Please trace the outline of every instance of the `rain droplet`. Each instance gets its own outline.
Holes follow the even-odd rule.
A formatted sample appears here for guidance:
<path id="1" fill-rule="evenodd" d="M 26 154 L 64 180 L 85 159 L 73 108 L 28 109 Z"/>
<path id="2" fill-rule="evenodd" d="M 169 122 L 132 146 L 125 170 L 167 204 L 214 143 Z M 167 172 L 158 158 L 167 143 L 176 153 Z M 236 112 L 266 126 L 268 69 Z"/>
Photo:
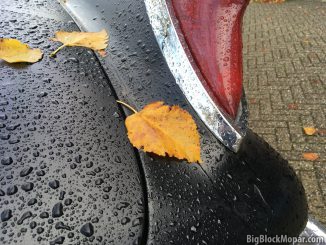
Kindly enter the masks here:
<path id="1" fill-rule="evenodd" d="M 32 213 L 30 211 L 26 211 L 28 212 L 25 212 L 17 222 L 18 225 L 21 225 L 25 219 L 32 217 Z"/>
<path id="2" fill-rule="evenodd" d="M 62 222 L 58 222 L 57 224 L 56 222 L 55 228 L 58 229 L 71 230 L 69 226 L 63 224 L 65 223 Z"/>
<path id="3" fill-rule="evenodd" d="M 45 219 L 43 218 L 48 218 L 49 217 L 49 213 L 47 212 L 43 212 L 40 214 L 40 218 Z"/>
<path id="4" fill-rule="evenodd" d="M 13 163 L 13 159 L 10 157 L 9 157 L 2 159 L 1 162 L 2 165 L 9 165 Z"/>
<path id="5" fill-rule="evenodd" d="M 127 217 L 124 217 L 123 219 L 122 217 L 121 224 L 124 225 L 130 222 L 130 218 Z"/>
<path id="6" fill-rule="evenodd" d="M 53 189 L 55 189 L 59 188 L 60 185 L 58 180 L 54 180 L 49 182 L 49 186 Z"/>
<path id="7" fill-rule="evenodd" d="M 8 220 L 12 217 L 12 211 L 9 209 L 5 209 L 7 210 L 2 211 L 1 216 L 1 221 L 4 222 Z"/>
<path id="8" fill-rule="evenodd" d="M 28 167 L 24 168 L 20 173 L 20 176 L 23 177 L 27 176 L 28 175 L 32 172 L 33 168 L 34 167 Z"/>
<path id="9" fill-rule="evenodd" d="M 89 237 L 93 235 L 94 233 L 94 228 L 92 224 L 91 223 L 87 223 L 85 224 L 81 227 L 80 231 L 84 236 Z"/>
<path id="10" fill-rule="evenodd" d="M 32 190 L 34 186 L 34 184 L 30 182 L 28 182 L 26 183 L 21 186 L 22 190 L 26 191 L 27 192 Z"/>
<path id="11" fill-rule="evenodd" d="M 57 203 L 53 206 L 52 211 L 52 217 L 61 217 L 63 214 L 63 207 L 62 203 Z"/>
<path id="12" fill-rule="evenodd" d="M 32 206 L 32 205 L 36 204 L 37 200 L 34 198 L 33 198 L 29 200 L 27 204 L 28 206 Z"/>
<path id="13" fill-rule="evenodd" d="M 72 201 L 73 200 L 69 198 L 65 200 L 64 203 L 66 206 L 67 206 L 71 205 Z"/>
<path id="14" fill-rule="evenodd" d="M 46 92 L 42 92 L 38 94 L 37 97 L 41 98 L 46 96 L 49 94 Z"/>
<path id="15" fill-rule="evenodd" d="M 50 242 L 50 245 L 60 244 L 64 244 L 63 243 L 65 239 L 65 237 L 61 236 L 59 237 L 54 240 Z"/>
<path id="16" fill-rule="evenodd" d="M 12 185 L 8 187 L 6 192 L 8 196 L 9 195 L 14 195 L 18 190 L 17 186 L 13 185 Z"/>

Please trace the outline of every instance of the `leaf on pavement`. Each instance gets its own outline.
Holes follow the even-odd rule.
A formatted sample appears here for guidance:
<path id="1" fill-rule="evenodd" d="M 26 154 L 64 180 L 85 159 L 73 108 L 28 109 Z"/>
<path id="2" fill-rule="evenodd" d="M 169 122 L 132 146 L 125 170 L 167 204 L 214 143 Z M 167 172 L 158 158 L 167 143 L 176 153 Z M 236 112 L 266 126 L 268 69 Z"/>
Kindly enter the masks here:
<path id="1" fill-rule="evenodd" d="M 318 134 L 321 136 L 326 136 L 326 129 L 318 129 Z"/>
<path id="2" fill-rule="evenodd" d="M 288 103 L 288 109 L 295 110 L 299 109 L 298 108 L 298 105 L 294 103 L 290 103 L 289 105 Z"/>
<path id="3" fill-rule="evenodd" d="M 57 41 L 63 43 L 63 45 L 61 46 L 53 52 L 52 51 L 51 56 L 53 56 L 60 50 L 64 47 L 69 46 L 78 46 L 90 48 L 96 51 L 99 51 L 103 53 L 103 50 L 107 47 L 108 43 L 108 33 L 105 31 L 107 30 L 103 30 L 99 32 L 68 32 L 60 31 L 55 33 L 55 37 L 50 40 Z"/>
<path id="4" fill-rule="evenodd" d="M 150 104 L 144 107 L 144 109 L 128 117 L 127 118 L 125 123 L 128 131 L 128 137 L 132 144 L 139 149 L 142 149 L 146 152 L 152 152 L 158 155 L 163 156 L 167 155 L 171 157 L 175 157 L 179 159 L 186 159 L 190 162 L 201 162 L 200 155 L 200 139 L 195 122 L 190 114 L 178 106 L 172 106 L 164 105 L 164 102 L 159 101 Z"/>
<path id="5" fill-rule="evenodd" d="M 316 128 L 310 127 L 305 127 L 303 128 L 305 133 L 305 134 L 310 136 L 316 134 L 317 130 Z"/>
<path id="6" fill-rule="evenodd" d="M 0 59 L 2 59 L 9 63 L 14 63 L 23 62 L 34 63 L 38 61 L 42 58 L 42 53 L 40 49 L 32 49 L 26 44 L 22 43 L 18 40 L 14 39 L 10 39 L 0 38 Z"/>
<path id="7" fill-rule="evenodd" d="M 253 0 L 253 2 L 262 3 L 283 3 L 286 1 L 284 0 Z"/>
<path id="8" fill-rule="evenodd" d="M 303 157 L 305 160 L 314 161 L 318 159 L 319 157 L 320 156 L 316 153 L 303 153 Z"/>

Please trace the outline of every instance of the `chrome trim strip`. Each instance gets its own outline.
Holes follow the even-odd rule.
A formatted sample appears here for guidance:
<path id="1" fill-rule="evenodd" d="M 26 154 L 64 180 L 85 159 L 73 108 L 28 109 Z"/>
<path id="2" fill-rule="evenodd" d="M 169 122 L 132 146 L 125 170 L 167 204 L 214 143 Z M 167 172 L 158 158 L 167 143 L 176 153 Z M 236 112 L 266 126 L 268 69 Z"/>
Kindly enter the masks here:
<path id="1" fill-rule="evenodd" d="M 223 113 L 221 109 L 217 107 L 205 89 L 198 76 L 185 50 L 182 45 L 181 41 L 171 18 L 167 4 L 165 0 L 144 0 L 151 25 L 160 48 L 173 75 L 178 85 L 187 99 L 201 119 L 216 137 L 227 147 L 232 151 L 237 152 L 240 146 L 242 139 L 245 134 L 245 127 L 237 126 Z M 240 124 L 242 123 L 240 119 Z"/>
<path id="2" fill-rule="evenodd" d="M 239 107 L 236 118 L 234 123 L 244 136 L 248 125 L 249 111 L 244 89 L 243 90 L 243 91 Z"/>
<path id="3" fill-rule="evenodd" d="M 301 239 L 307 241 L 308 238 L 316 238 L 314 239 L 318 242 L 310 243 L 308 244 L 315 245 L 321 245 L 326 244 L 326 231 L 325 227 L 322 227 L 322 225 L 311 217 L 309 217 L 308 221 L 304 230 L 300 235 L 299 238 L 303 238 Z M 298 242 L 300 243 L 295 243 L 292 245 L 304 245 L 309 243 L 304 243 Z"/>

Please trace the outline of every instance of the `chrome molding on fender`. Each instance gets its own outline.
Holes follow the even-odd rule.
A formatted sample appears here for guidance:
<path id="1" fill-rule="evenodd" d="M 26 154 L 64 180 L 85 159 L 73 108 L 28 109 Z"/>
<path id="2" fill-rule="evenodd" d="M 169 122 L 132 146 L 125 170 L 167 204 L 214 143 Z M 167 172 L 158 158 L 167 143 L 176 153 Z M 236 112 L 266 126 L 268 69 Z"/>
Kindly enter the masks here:
<path id="1" fill-rule="evenodd" d="M 308 221 L 304 230 L 300 235 L 299 240 L 299 242 L 295 243 L 292 244 L 294 245 L 307 245 L 305 244 L 321 245 L 326 244 L 326 230 L 320 223 L 313 219 L 314 218 L 309 217 Z"/>
<path id="2" fill-rule="evenodd" d="M 165 0 L 144 0 L 151 25 L 160 48 L 173 75 L 178 85 L 187 99 L 201 119 L 216 137 L 227 147 L 232 151 L 237 152 L 240 146 L 242 139 L 245 134 L 247 111 L 245 103 L 242 103 L 239 110 L 236 123 L 229 119 L 213 101 L 205 89 L 190 59 L 190 55 L 183 47 L 181 38 L 178 34 L 177 29 L 174 25 L 172 17 L 170 16 L 168 6 Z"/>

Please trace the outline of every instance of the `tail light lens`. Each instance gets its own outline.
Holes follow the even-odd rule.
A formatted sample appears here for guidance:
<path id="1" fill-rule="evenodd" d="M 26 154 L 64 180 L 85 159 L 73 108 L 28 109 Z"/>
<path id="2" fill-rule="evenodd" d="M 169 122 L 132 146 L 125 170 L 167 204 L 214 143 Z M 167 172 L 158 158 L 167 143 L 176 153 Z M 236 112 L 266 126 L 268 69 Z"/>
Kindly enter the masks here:
<path id="1" fill-rule="evenodd" d="M 205 81 L 202 81 L 207 91 L 208 91 L 215 103 L 234 119 L 237 113 L 242 93 L 242 38 L 241 31 L 243 14 L 249 0 L 171 0 L 175 16 L 179 23 L 180 28 L 190 51 Z"/>

